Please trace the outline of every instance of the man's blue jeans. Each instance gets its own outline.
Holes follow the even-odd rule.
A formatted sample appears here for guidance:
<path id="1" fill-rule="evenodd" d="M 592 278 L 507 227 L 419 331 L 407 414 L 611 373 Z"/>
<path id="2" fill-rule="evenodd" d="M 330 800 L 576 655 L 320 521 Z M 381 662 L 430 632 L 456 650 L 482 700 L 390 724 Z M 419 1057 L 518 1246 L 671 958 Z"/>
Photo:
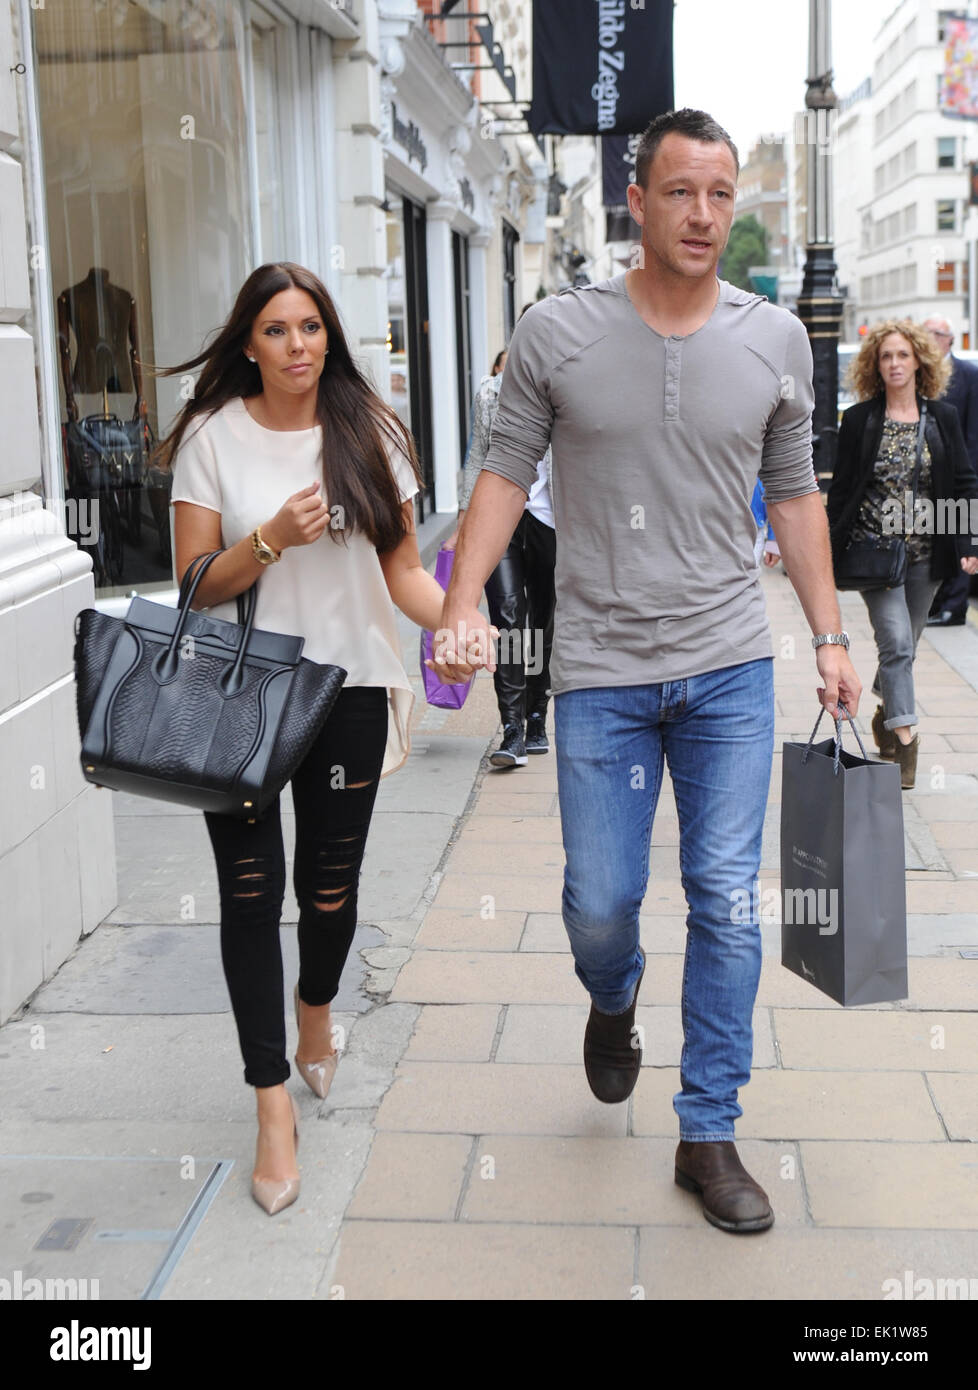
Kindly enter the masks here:
<path id="1" fill-rule="evenodd" d="M 689 908 L 682 999 L 681 1091 L 673 1098 L 682 1140 L 732 1141 L 735 1121 L 742 1113 L 736 1094 L 749 1081 L 752 1056 L 752 1013 L 762 964 L 756 888 L 773 749 L 773 659 L 767 658 L 661 684 L 572 690 L 555 695 L 554 709 L 559 798 L 566 863 L 562 907 L 578 976 L 601 1012 L 622 1013 L 630 1007 L 641 969 L 639 913 L 648 882 L 651 835 L 665 756 L 673 783 L 679 819 L 681 876 Z"/>

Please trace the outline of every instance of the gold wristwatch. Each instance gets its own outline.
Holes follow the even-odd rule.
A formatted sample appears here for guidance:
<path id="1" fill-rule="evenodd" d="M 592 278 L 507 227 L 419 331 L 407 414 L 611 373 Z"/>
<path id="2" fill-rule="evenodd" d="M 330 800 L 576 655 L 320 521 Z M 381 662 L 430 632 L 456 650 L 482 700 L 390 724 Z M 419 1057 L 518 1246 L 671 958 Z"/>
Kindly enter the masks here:
<path id="1" fill-rule="evenodd" d="M 281 557 L 281 553 L 277 552 L 262 539 L 260 526 L 255 528 L 251 536 L 254 557 L 259 563 L 266 565 L 278 562 Z"/>

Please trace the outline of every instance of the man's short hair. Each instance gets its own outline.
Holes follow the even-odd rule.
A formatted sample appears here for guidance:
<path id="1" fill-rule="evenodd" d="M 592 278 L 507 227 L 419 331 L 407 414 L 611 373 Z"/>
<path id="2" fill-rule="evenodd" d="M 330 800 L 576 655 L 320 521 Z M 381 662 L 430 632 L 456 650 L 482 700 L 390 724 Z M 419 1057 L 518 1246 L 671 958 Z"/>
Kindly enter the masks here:
<path id="1" fill-rule="evenodd" d="M 641 136 L 637 150 L 635 168 L 635 182 L 645 190 L 647 186 L 648 173 L 657 148 L 666 135 L 673 133 L 705 143 L 725 143 L 732 153 L 737 174 L 740 168 L 737 148 L 728 132 L 706 112 L 690 108 L 663 113 L 652 121 Z"/>

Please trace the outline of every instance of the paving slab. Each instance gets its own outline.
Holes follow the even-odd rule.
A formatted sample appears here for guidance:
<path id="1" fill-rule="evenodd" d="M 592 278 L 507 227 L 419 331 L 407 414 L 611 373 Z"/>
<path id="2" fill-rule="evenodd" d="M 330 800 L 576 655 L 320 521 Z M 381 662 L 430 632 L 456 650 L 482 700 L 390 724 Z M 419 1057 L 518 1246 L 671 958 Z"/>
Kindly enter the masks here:
<path id="1" fill-rule="evenodd" d="M 970 1144 L 884 1142 L 876 1143 L 803 1141 L 800 1146 L 811 1212 L 816 1224 L 837 1227 L 951 1229 L 978 1232 L 978 1151 Z M 978 1266 L 971 1272 L 978 1277 Z"/>
<path id="2" fill-rule="evenodd" d="M 424 1134 L 381 1131 L 375 1134 L 367 1165 L 348 1209 L 348 1217 L 356 1219 L 454 1221 L 473 1145 L 471 1137 L 451 1134 Z"/>
<path id="3" fill-rule="evenodd" d="M 628 1229 L 582 1226 L 470 1225 L 462 1224 L 348 1220 L 343 1231 L 338 1259 L 329 1282 L 342 1288 L 345 1299 L 469 1301 L 600 1300 L 627 1298 L 633 1282 L 635 1235 Z"/>
<path id="4" fill-rule="evenodd" d="M 799 1070 L 851 1070 L 971 1072 L 973 1081 L 978 1055 L 978 1014 L 959 1012 L 861 1012 L 843 1011 L 841 1015 L 779 1009 L 771 1010 L 782 1067 Z"/>
<path id="5" fill-rule="evenodd" d="M 577 1003 L 586 998 L 583 987 L 577 979 L 568 953 L 518 953 L 416 951 L 400 972 L 391 995 L 393 999 L 423 1003 L 498 1002 Z M 649 1003 L 672 1003 L 681 996 L 682 956 L 663 955 L 655 957 L 654 968 L 647 968 L 642 987 L 642 997 Z"/>
<path id="6" fill-rule="evenodd" d="M 202 815 L 196 813 L 157 816 L 127 815 L 116 823 L 119 902 L 106 920 L 117 925 L 220 921 L 220 912 L 216 870 Z M 454 815 L 439 811 L 413 813 L 378 810 L 371 821 L 359 893 L 360 920 L 409 914 L 420 899 L 442 855 L 456 819 Z M 293 816 L 282 816 L 282 826 L 287 866 L 292 864 L 295 834 Z M 282 922 L 296 923 L 299 913 L 288 872 Z M 470 784 L 475 769 L 470 764 Z"/>
<path id="7" fill-rule="evenodd" d="M 645 1228 L 641 1230 L 637 1281 L 646 1299 L 667 1300 L 695 1297 L 702 1300 L 750 1300 L 763 1307 L 765 1302 L 838 1300 L 878 1302 L 905 1286 L 905 1273 L 934 1277 L 949 1272 L 978 1275 L 978 1234 L 942 1231 L 803 1229 L 778 1224 L 756 1237 L 735 1239 L 703 1222 L 698 1231 L 664 1227 Z M 913 1319 L 892 1309 L 872 1313 L 873 1323 L 910 1323 Z M 813 1307 L 810 1322 L 818 1326 L 818 1309 Z"/>
<path id="8" fill-rule="evenodd" d="M 71 1288 L 79 1298 L 93 1300 L 136 1299 L 159 1296 L 164 1280 L 164 1269 L 197 1205 L 195 1227 L 225 1180 L 227 1164 L 216 1158 L 187 1159 L 182 1163 L 148 1157 L 35 1155 L 0 1155 L 0 1207 L 5 1215 L 0 1235 L 0 1276 L 11 1281 L 19 1269 L 22 1278 L 72 1282 L 45 1286 Z"/>
<path id="9" fill-rule="evenodd" d="M 591 1095 L 582 1067 L 505 1065 L 452 1062 L 404 1062 L 399 1065 L 393 1084 L 380 1105 L 376 1121 L 378 1129 L 469 1134 L 473 1135 L 491 1131 L 520 1134 L 625 1135 L 628 1117 L 628 1104 L 603 1105 Z"/>
<path id="10" fill-rule="evenodd" d="M 541 1063 L 582 1066 L 582 1045 L 589 1009 L 587 1003 L 578 1005 L 537 1005 L 515 1004 L 508 1006 L 495 1060 L 530 1065 Z M 635 1024 L 641 1031 L 642 1066 L 679 1066 L 683 1043 L 681 1009 L 679 1005 L 642 1006 L 636 1007 Z M 754 1039 L 754 1067 L 777 1066 L 769 1010 L 755 1010 L 753 1017 Z"/>
<path id="11" fill-rule="evenodd" d="M 404 1054 L 405 1060 L 430 1061 L 463 1061 L 482 1062 L 490 1060 L 500 1024 L 502 1008 L 495 1004 L 433 1004 L 420 1009 L 410 1041 Z"/>
<path id="12" fill-rule="evenodd" d="M 219 926 L 201 923 L 192 925 L 132 926 L 105 925 L 83 941 L 55 977 L 41 988 L 31 1003 L 32 1014 L 78 1012 L 110 1016 L 116 1014 L 201 1014 L 230 1012 L 230 1002 L 220 957 Z M 378 928 L 360 924 L 334 1006 L 335 1012 L 366 1011 L 374 1003 L 364 990 L 367 968 L 357 952 L 385 944 L 386 938 Z M 288 1016 L 292 1015 L 292 991 L 299 969 L 296 929 L 285 924 L 280 932 Z"/>
<path id="13" fill-rule="evenodd" d="M 698 1227 L 703 1221 L 701 1206 L 674 1183 L 675 1138 L 516 1137 L 500 1133 L 478 1136 L 461 1212 L 462 1221 L 592 1224 L 599 1225 L 656 1225 Z M 801 1180 L 783 1181 L 779 1176 L 789 1158 L 791 1172 L 798 1173 L 798 1157 L 793 1145 L 747 1141 L 738 1148 L 745 1165 L 770 1194 L 778 1222 L 804 1226 L 808 1220 Z"/>
<path id="14" fill-rule="evenodd" d="M 795 1071 L 773 1068 L 756 1070 L 738 1098 L 744 1113 L 736 1125 L 737 1136 L 790 1141 L 807 1138 L 817 1138 L 940 1141 L 945 1135 L 922 1074 L 909 1072 Z M 678 1127 L 671 1100 L 681 1087 L 678 1068 L 643 1068 L 633 1094 L 633 1133 L 648 1136 L 674 1133 Z"/>
<path id="15" fill-rule="evenodd" d="M 978 1144 L 978 1080 L 973 1069 L 963 1073 L 947 1073 L 928 1071 L 927 1080 L 936 1108 L 950 1140 Z"/>

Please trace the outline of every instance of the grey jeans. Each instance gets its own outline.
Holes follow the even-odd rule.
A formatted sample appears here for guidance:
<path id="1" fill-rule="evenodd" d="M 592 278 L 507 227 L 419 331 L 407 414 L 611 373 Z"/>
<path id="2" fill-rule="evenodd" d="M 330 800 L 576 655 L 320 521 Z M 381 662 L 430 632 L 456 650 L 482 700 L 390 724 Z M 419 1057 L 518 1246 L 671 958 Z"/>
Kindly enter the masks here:
<path id="1" fill-rule="evenodd" d="M 913 663 L 919 638 L 925 626 L 930 606 L 942 581 L 929 578 L 930 562 L 926 560 L 909 566 L 905 585 L 892 589 L 863 591 L 862 596 L 867 606 L 877 645 L 879 662 L 872 686 L 873 693 L 881 698 L 884 710 L 884 725 L 888 730 L 917 723 L 913 676 Z"/>

